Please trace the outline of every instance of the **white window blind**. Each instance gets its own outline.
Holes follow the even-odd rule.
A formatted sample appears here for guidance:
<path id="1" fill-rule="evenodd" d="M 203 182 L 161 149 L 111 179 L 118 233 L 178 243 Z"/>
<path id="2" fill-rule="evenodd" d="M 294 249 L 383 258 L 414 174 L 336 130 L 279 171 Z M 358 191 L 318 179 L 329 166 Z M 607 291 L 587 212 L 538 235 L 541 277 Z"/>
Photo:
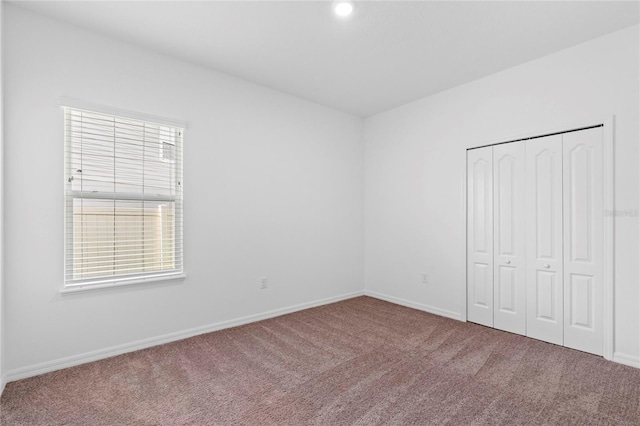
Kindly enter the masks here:
<path id="1" fill-rule="evenodd" d="M 141 280 L 169 278 L 183 273 L 182 216 L 182 151 L 183 129 L 166 125 L 72 108 L 64 108 L 66 189 L 65 218 L 65 289 L 122 284 Z"/>

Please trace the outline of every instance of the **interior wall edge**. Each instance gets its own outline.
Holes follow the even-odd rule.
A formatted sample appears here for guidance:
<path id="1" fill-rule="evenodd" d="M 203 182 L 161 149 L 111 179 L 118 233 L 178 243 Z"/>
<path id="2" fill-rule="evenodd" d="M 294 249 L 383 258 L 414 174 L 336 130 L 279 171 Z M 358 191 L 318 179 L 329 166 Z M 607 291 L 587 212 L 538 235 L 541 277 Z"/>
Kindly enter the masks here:
<path id="1" fill-rule="evenodd" d="M 199 335 L 244 325 L 300 311 L 365 295 L 361 290 L 336 296 L 273 310 L 229 320 L 222 321 L 207 325 L 184 330 L 150 338 L 143 339 L 125 344 L 105 348 L 98 350 L 23 367 L 8 371 L 2 381 L 2 387 L 7 383 L 47 373 L 96 361 L 185 339 Z"/>

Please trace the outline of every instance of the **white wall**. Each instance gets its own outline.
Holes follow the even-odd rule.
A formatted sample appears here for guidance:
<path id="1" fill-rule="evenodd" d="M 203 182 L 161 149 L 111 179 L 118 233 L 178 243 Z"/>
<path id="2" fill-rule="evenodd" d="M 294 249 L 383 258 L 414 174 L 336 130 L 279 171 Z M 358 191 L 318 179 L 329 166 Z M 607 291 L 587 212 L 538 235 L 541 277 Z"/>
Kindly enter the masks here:
<path id="1" fill-rule="evenodd" d="M 4 212 L 3 206 L 4 192 L 4 182 L 3 178 L 4 172 L 4 161 L 3 157 L 4 139 L 3 110 L 4 99 L 3 96 L 3 35 L 4 27 L 3 23 L 4 17 L 4 2 L 0 0 L 0 395 L 1 395 L 5 385 L 4 352 L 4 309 L 4 274 L 3 249 L 4 241 L 3 234 Z"/>
<path id="2" fill-rule="evenodd" d="M 110 40 L 7 4 L 5 41 L 6 163 L 6 367 L 11 379 L 30 374 L 38 367 L 47 368 L 80 355 L 188 329 L 363 290 L 363 166 L 362 119 L 218 73 Z M 184 149 L 185 215 L 185 267 L 188 278 L 181 284 L 146 285 L 61 295 L 63 276 L 63 116 L 57 99 L 61 96 L 187 121 Z M 259 290 L 259 278 L 269 277 L 269 289 Z"/>
<path id="3" fill-rule="evenodd" d="M 589 42 L 369 118 L 365 120 L 365 285 L 366 291 L 393 297 L 453 317 L 460 317 L 463 311 L 465 230 L 464 225 L 465 149 L 483 142 L 503 140 L 514 135 L 531 134 L 573 122 L 598 122 L 615 114 L 615 207 L 620 210 L 638 209 L 639 32 L 637 25 Z M 615 219 L 615 355 L 617 360 L 640 365 L 638 299 L 639 275 L 638 216 Z M 421 284 L 422 271 L 430 273 L 430 284 Z"/>

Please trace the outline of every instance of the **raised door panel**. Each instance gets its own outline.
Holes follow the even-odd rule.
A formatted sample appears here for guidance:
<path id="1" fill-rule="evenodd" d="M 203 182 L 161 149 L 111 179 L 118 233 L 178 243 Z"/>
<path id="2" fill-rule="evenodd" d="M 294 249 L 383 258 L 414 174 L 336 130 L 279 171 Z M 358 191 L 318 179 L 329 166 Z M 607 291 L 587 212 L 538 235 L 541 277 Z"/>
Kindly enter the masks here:
<path id="1" fill-rule="evenodd" d="M 559 345 L 563 345 L 563 240 L 562 219 L 563 215 L 562 194 L 562 135 L 554 135 L 541 138 L 532 139 L 526 142 L 526 167 L 527 171 L 526 194 L 526 247 L 527 307 L 526 322 L 527 336 Z"/>
<path id="2" fill-rule="evenodd" d="M 493 169 L 492 146 L 470 150 L 467 154 L 467 314 L 468 320 L 483 325 L 493 327 L 493 238 Z"/>
<path id="3" fill-rule="evenodd" d="M 494 328 L 525 335 L 526 322 L 525 251 L 525 220 L 524 197 L 525 175 L 525 141 L 493 146 L 494 244 Z"/>
<path id="4" fill-rule="evenodd" d="M 600 355 L 603 353 L 603 316 L 602 293 L 603 263 L 603 232 L 604 222 L 603 199 L 603 142 L 602 127 L 563 134 L 564 231 L 564 245 L 565 249 L 564 270 L 564 346 Z"/>

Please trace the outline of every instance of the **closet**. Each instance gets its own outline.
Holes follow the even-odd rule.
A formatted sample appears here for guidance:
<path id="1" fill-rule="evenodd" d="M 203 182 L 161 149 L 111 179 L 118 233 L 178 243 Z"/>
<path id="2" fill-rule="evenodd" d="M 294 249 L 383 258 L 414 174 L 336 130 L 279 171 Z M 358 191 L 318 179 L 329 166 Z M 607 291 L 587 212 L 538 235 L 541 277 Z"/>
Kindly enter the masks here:
<path id="1" fill-rule="evenodd" d="M 472 322 L 592 353 L 603 355 L 603 226 L 604 222 L 603 175 L 603 130 L 602 126 L 467 150 L 467 319 Z"/>

